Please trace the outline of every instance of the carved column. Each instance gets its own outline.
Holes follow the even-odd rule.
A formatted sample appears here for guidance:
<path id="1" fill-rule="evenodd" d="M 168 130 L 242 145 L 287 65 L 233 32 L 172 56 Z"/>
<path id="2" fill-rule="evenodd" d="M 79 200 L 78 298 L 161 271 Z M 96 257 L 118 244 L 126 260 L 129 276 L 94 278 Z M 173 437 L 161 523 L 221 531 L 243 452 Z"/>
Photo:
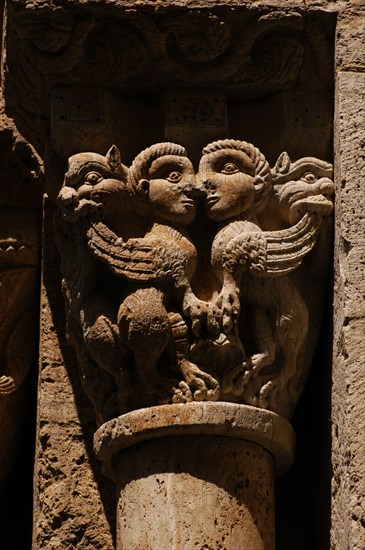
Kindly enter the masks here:
<path id="1" fill-rule="evenodd" d="M 107 474 L 116 481 L 118 500 L 118 545 L 126 549 L 224 547 L 274 548 L 273 477 L 291 464 L 294 436 L 289 423 L 307 377 L 319 332 L 329 253 L 333 187 L 331 165 L 326 161 L 331 159 L 332 84 L 334 17 L 329 13 L 304 10 L 300 2 L 285 11 L 280 1 L 262 9 L 252 2 L 225 9 L 220 4 L 186 9 L 173 0 L 163 7 L 141 1 L 133 11 L 127 3 L 81 3 L 76 0 L 57 7 L 9 1 L 7 16 L 12 32 L 7 33 L 6 90 L 8 110 L 45 159 L 48 198 L 45 218 L 40 391 L 36 481 L 34 546 L 113 545 L 113 525 L 107 479 L 101 479 L 89 438 L 98 428 L 94 446 Z M 65 335 L 76 353 L 70 353 Z M 69 158 L 63 184 L 62 173 Z"/>
<path id="2" fill-rule="evenodd" d="M 273 550 L 275 546 L 274 503 L 274 469 L 278 475 L 290 466 L 294 449 L 294 433 L 289 423 L 274 413 L 243 405 L 205 402 L 163 406 L 137 410 L 106 423 L 95 433 L 95 448 L 98 458 L 104 461 L 105 473 L 116 481 L 118 500 L 117 525 L 117 549 L 145 548 L 162 549 L 224 548 L 234 550 L 244 545 L 247 550 Z"/>
<path id="3" fill-rule="evenodd" d="M 304 300 L 307 283 L 314 276 L 320 280 L 324 258 L 316 260 L 315 274 L 306 257 L 327 248 L 320 237 L 332 208 L 331 164 L 307 156 L 294 162 L 283 152 L 272 169 L 259 149 L 245 141 L 226 139 L 210 143 L 203 149 L 197 174 L 182 145 L 167 142 L 155 144 L 139 153 L 129 167 L 123 164 L 118 149 L 113 145 L 105 156 L 86 152 L 72 156 L 58 197 L 57 240 L 60 255 L 69 334 L 76 348 L 83 387 L 93 404 L 100 427 L 95 435 L 95 453 L 104 464 L 104 472 L 115 481 L 118 499 L 117 518 L 117 550 L 138 548 L 165 549 L 223 548 L 235 550 L 242 545 L 249 550 L 275 550 L 273 475 L 289 468 L 294 454 L 294 436 L 289 419 L 304 384 L 312 338 L 311 323 L 319 307 L 310 297 Z M 193 218 L 207 228 L 202 236 L 194 231 Z M 293 278 L 293 272 L 302 272 L 302 277 Z M 206 268 L 199 273 L 199 259 Z"/>

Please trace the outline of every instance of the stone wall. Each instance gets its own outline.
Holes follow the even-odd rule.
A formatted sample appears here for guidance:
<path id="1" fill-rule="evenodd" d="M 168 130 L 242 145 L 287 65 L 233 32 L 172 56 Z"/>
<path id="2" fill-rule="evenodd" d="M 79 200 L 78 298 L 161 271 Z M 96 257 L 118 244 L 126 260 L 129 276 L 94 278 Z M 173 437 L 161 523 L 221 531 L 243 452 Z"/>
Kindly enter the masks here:
<path id="1" fill-rule="evenodd" d="M 212 2 L 197 1 L 97 3 L 93 2 L 44 3 L 12 0 L 2 10 L 5 31 L 0 102 L 0 139 L 3 182 L 0 186 L 0 204 L 6 229 L 9 215 L 20 226 L 19 208 L 39 249 L 41 193 L 48 193 L 43 209 L 42 289 L 38 301 L 37 278 L 41 272 L 39 255 L 32 259 L 33 278 L 29 280 L 28 297 L 33 316 L 28 340 L 34 346 L 20 359 L 21 371 L 35 373 L 34 350 L 39 342 L 39 377 L 37 391 L 31 377 L 10 397 L 0 398 L 0 439 L 10 451 L 0 467 L 7 481 L 0 497 L 5 504 L 11 491 L 21 498 L 21 488 L 30 484 L 32 441 L 20 435 L 22 429 L 33 430 L 37 392 L 37 428 L 34 475 L 33 550 L 57 548 L 112 549 L 115 544 L 114 485 L 102 475 L 100 463 L 94 457 L 92 438 L 96 428 L 92 406 L 82 391 L 75 353 L 67 338 L 58 254 L 54 242 L 54 205 L 70 155 L 88 150 L 103 154 L 116 141 L 127 165 L 143 147 L 164 139 L 190 144 L 192 161 L 196 162 L 201 146 L 217 138 L 246 139 L 262 149 L 272 166 L 283 149 L 294 159 L 312 155 L 333 163 L 336 188 L 333 284 L 329 283 L 323 320 L 316 351 L 311 351 L 312 371 L 292 422 L 297 433 L 297 458 L 291 470 L 277 481 L 277 527 L 278 549 L 361 550 L 365 547 L 365 394 L 363 378 L 365 359 L 365 187 L 365 6 L 363 1 L 273 0 Z M 196 50 L 187 48 L 184 54 L 192 57 L 177 74 L 196 88 L 180 96 L 175 82 L 176 59 L 168 60 L 157 31 L 172 25 L 170 14 L 197 14 L 195 24 L 199 26 L 206 11 L 228 20 L 235 33 L 238 20 L 254 45 L 258 28 L 283 25 L 290 68 L 279 73 L 270 74 L 274 62 L 262 37 L 253 50 L 254 62 L 244 65 L 250 77 L 240 79 L 235 89 L 227 75 L 211 76 L 209 58 L 195 58 Z M 0 526 L 6 550 L 29 547 L 30 530 L 21 541 L 5 524 L 30 525 L 31 510 L 29 505 L 16 514 L 13 503 Z M 199 96 L 199 102 L 223 106 L 199 135 L 199 119 L 184 123 L 185 103 Z M 167 69 L 147 66 L 138 77 L 146 55 L 142 34 L 151 39 L 150 50 L 165 60 Z M 207 90 L 218 79 L 228 99 L 226 103 Z M 29 466 L 18 476 L 21 460 L 11 457 L 19 446 Z M 214 45 L 224 58 L 225 30 L 221 24 L 222 34 Z M 174 100 L 182 105 L 178 123 L 169 110 Z M 121 37 L 113 25 L 118 18 L 129 21 Z M 204 77 L 199 79 L 190 67 L 206 62 Z M 262 76 L 257 64 L 267 54 L 269 61 Z M 111 37 L 107 51 L 98 49 L 107 35 Z M 239 47 L 239 35 L 235 35 L 230 52 Z M 37 333 L 37 310 L 41 318 L 39 339 Z M 308 300 L 316 301 L 316 293 L 308 294 Z M 121 119 L 129 133 L 120 130 Z M 137 34 L 130 31 L 132 24 L 138 27 Z M 44 183 L 43 160 L 47 169 Z M 331 345 L 333 352 L 331 381 Z M 333 286 L 333 319 L 331 307 Z"/>

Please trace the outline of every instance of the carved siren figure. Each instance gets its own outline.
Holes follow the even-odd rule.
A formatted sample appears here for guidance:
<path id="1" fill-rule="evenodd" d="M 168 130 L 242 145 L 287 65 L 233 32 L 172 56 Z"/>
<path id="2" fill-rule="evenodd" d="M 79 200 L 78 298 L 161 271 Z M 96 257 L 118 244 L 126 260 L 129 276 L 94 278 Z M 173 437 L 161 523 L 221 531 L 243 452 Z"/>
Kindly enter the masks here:
<path id="1" fill-rule="evenodd" d="M 293 400 L 297 398 L 302 388 L 295 387 L 298 380 L 298 356 L 306 337 L 308 326 L 308 312 L 299 290 L 287 274 L 296 269 L 315 244 L 323 216 L 331 212 L 332 204 L 329 198 L 334 192 L 333 182 L 327 178 L 315 186 L 300 187 L 290 179 L 310 164 L 313 171 L 311 183 L 317 180 L 319 175 L 329 175 L 330 165 L 314 159 L 302 159 L 290 170 L 288 158 L 282 154 L 274 171 L 276 184 L 273 192 L 269 165 L 258 149 L 245 141 L 223 140 L 208 145 L 204 150 L 199 169 L 199 176 L 206 193 L 205 205 L 209 217 L 218 223 L 217 233 L 212 245 L 211 262 L 222 287 L 215 302 L 222 310 L 223 332 L 230 341 L 238 340 L 242 345 L 242 358 L 234 363 L 228 355 L 222 378 L 222 398 L 270 409 L 286 416 L 290 414 Z M 282 227 L 287 223 L 291 226 L 280 230 L 262 231 L 256 215 L 265 216 L 265 207 L 269 199 L 280 204 L 275 215 L 281 218 Z M 243 310 L 240 316 L 240 301 Z"/>
<path id="2" fill-rule="evenodd" d="M 60 207 L 60 215 L 56 220 L 56 240 L 61 258 L 62 285 L 66 308 L 69 337 L 76 351 L 83 388 L 94 405 L 98 422 L 102 422 L 119 412 L 118 400 L 123 402 L 126 389 L 125 373 L 121 367 L 121 346 L 117 322 L 117 305 L 114 294 L 118 294 L 117 287 L 112 292 L 102 265 L 89 252 L 85 235 L 90 219 L 101 217 L 112 222 L 115 214 L 122 217 L 128 206 L 129 195 L 126 188 L 127 170 L 121 163 L 119 151 L 113 146 L 104 157 L 98 154 L 90 153 L 76 154 L 69 159 L 68 168 L 58 199 Z"/>
<path id="3" fill-rule="evenodd" d="M 159 404 L 221 399 L 266 408 L 288 417 L 303 386 L 301 351 L 307 339 L 309 315 L 300 284 L 291 276 L 316 243 L 322 219 L 332 211 L 333 183 L 329 178 L 331 166 L 316 159 L 301 159 L 294 163 L 283 153 L 272 172 L 262 152 L 246 141 L 222 140 L 210 144 L 203 150 L 198 179 L 183 147 L 172 143 L 155 144 L 137 155 L 129 169 L 122 165 L 118 150 L 113 146 L 106 156 L 88 153 L 72 156 L 59 197 L 61 211 L 58 238 L 62 261 L 63 285 L 68 312 L 69 332 L 76 348 L 85 390 L 94 404 L 99 422 L 133 409 Z M 195 197 L 202 195 L 207 215 L 216 225 L 210 256 L 217 286 L 208 302 L 198 299 L 192 289 L 191 282 L 197 266 L 197 249 L 185 230 L 196 215 Z"/>
<path id="4" fill-rule="evenodd" d="M 63 263 L 64 284 L 71 318 L 77 323 L 74 331 L 79 333 L 78 347 L 87 352 L 86 372 L 93 371 L 92 379 L 98 380 L 99 375 L 94 366 L 112 374 L 116 388 L 118 412 L 154 404 L 219 398 L 219 386 L 216 380 L 187 359 L 189 343 L 189 330 L 184 318 L 191 320 L 194 331 L 199 331 L 202 315 L 208 317 L 211 330 L 219 333 L 219 311 L 214 305 L 198 300 L 191 291 L 190 282 L 196 263 L 196 250 L 183 228 L 194 219 L 196 209 L 194 199 L 196 191 L 194 169 L 181 146 L 169 143 L 162 143 L 150 147 L 137 156 L 129 169 L 127 185 L 111 180 L 105 182 L 122 200 L 112 202 L 121 216 L 126 207 L 141 224 L 145 224 L 143 236 L 125 238 L 122 223 L 116 232 L 108 227 L 103 195 L 92 185 L 85 196 L 83 183 L 93 169 L 101 182 L 110 169 L 108 158 L 90 154 L 71 157 L 69 170 L 59 196 L 64 208 L 64 224 L 71 223 L 74 234 L 71 245 L 77 249 L 67 256 L 60 246 Z M 84 281 L 94 281 L 88 288 L 76 293 L 80 281 L 75 264 L 75 255 L 84 259 L 82 267 Z M 102 276 L 104 264 L 113 275 L 111 301 L 106 301 L 108 296 Z M 86 389 L 94 404 L 99 406 L 93 383 Z M 113 412 L 104 408 L 99 420 Z M 80 225 L 80 213 L 88 214 Z M 70 177 L 75 183 L 69 191 Z M 85 382 L 85 358 L 82 373 Z M 98 167 L 93 161 L 98 156 Z M 96 216 L 102 217 L 104 221 L 98 221 Z M 89 366 L 91 356 L 93 369 Z"/>

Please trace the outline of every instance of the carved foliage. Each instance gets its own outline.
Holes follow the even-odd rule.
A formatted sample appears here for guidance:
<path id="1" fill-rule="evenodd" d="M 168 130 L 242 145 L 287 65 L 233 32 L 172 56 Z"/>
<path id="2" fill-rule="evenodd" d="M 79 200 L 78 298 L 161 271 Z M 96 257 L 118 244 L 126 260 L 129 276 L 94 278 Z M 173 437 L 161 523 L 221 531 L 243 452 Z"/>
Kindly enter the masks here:
<path id="1" fill-rule="evenodd" d="M 156 144 L 138 154 L 129 169 L 121 164 L 119 153 L 114 146 L 106 156 L 84 153 L 71 157 L 64 183 L 59 195 L 60 211 L 58 222 L 59 247 L 63 262 L 63 285 L 69 317 L 69 332 L 78 350 L 80 367 L 86 391 L 94 403 L 99 421 L 134 408 L 162 403 L 220 399 L 250 404 L 289 415 L 302 388 L 303 368 L 299 354 L 306 344 L 310 314 L 302 296 L 302 289 L 290 273 L 305 268 L 306 258 L 316 244 L 323 220 L 332 210 L 331 197 L 334 189 L 328 164 L 313 158 L 305 158 L 292 163 L 284 152 L 272 171 L 259 149 L 244 141 L 222 140 L 204 147 L 197 176 L 183 148 L 173 143 Z M 195 218 L 198 201 L 204 205 L 205 213 L 199 210 L 199 216 L 211 218 L 213 234 L 189 238 L 189 226 Z M 282 225 L 281 229 L 263 230 L 259 221 L 269 209 L 274 210 Z M 207 239 L 211 241 L 210 268 L 201 273 L 198 267 Z M 201 300 L 196 278 L 203 278 L 210 289 Z"/>

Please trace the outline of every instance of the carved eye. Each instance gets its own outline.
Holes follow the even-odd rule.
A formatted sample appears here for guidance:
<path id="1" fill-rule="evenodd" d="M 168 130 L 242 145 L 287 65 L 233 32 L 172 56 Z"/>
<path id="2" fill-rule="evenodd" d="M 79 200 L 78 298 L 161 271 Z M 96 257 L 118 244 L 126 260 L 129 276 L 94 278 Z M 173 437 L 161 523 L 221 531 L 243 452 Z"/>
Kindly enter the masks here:
<path id="1" fill-rule="evenodd" d="M 239 168 L 233 163 L 227 163 L 222 167 L 221 172 L 221 173 L 226 174 L 233 174 L 239 172 Z"/>
<path id="2" fill-rule="evenodd" d="M 90 172 L 85 175 L 84 182 L 90 183 L 90 184 L 94 185 L 100 182 L 103 178 L 99 173 L 95 172 Z"/>
<path id="3" fill-rule="evenodd" d="M 179 183 L 182 177 L 182 174 L 179 172 L 175 171 L 170 171 L 166 177 L 166 180 L 172 183 Z"/>
<path id="4" fill-rule="evenodd" d="M 302 178 L 304 180 L 308 183 L 315 183 L 317 181 L 317 177 L 312 173 L 310 172 L 308 172 L 304 174 Z"/>

